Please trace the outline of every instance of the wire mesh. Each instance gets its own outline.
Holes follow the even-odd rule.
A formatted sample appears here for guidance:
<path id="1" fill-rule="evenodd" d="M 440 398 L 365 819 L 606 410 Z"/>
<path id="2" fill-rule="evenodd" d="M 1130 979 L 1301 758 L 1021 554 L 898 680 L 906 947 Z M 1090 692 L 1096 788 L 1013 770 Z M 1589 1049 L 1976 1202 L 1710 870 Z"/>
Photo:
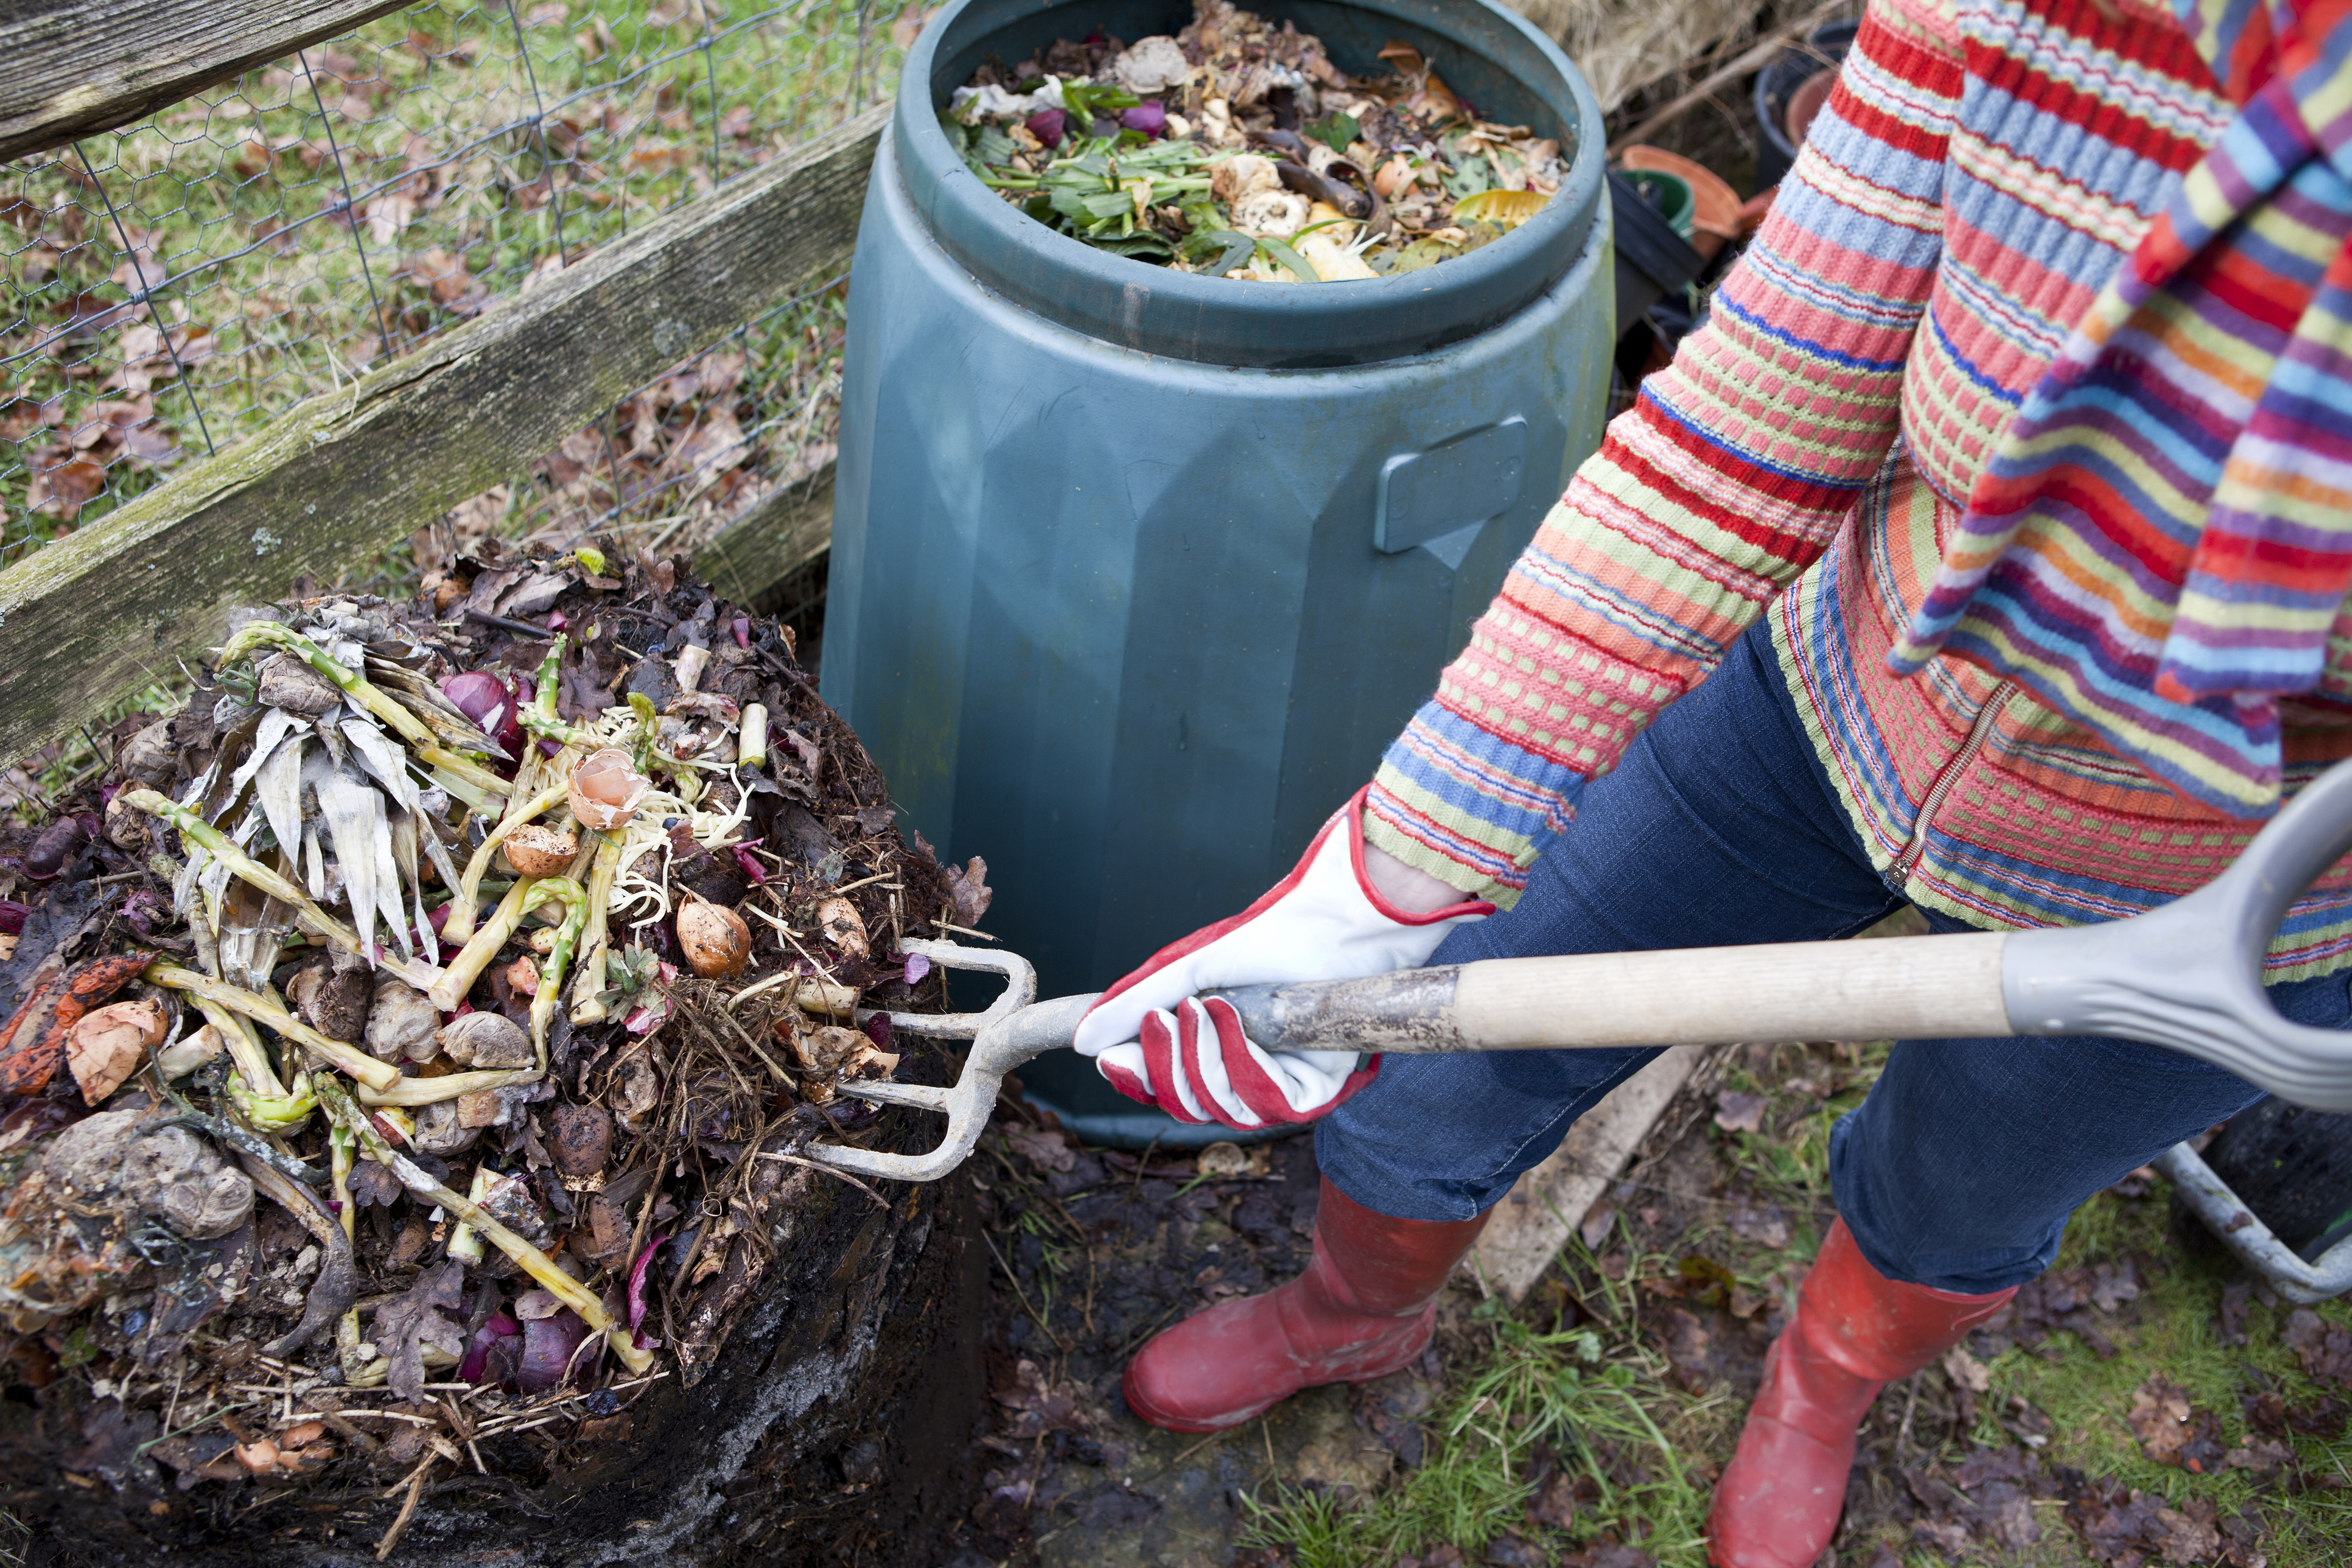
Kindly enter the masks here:
<path id="1" fill-rule="evenodd" d="M 924 13 L 908 0 L 814 0 L 757 7 L 743 0 L 501 0 L 494 5 L 419 5 L 280 60 L 132 124 L 0 167 L 0 564 L 11 563 L 163 481 L 175 467 L 250 435 L 293 404 L 407 353 L 676 205 L 845 120 L 888 91 Z M 565 542 L 591 529 L 617 530 L 633 542 L 690 547 L 779 487 L 803 481 L 831 459 L 845 288 L 839 279 L 768 311 L 621 401 L 612 411 L 416 539 L 425 563 L 493 530 Z"/>

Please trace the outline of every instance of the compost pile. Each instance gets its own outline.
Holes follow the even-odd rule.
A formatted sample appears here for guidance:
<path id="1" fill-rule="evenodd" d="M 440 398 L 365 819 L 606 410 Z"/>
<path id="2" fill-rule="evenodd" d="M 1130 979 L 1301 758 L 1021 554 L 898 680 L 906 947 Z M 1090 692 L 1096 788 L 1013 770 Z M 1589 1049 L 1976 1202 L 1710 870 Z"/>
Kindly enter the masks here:
<path id="1" fill-rule="evenodd" d="M 856 1090 L 898 1068 L 888 1013 L 937 1007 L 942 979 L 908 943 L 975 922 L 989 898 L 981 862 L 950 874 L 900 837 L 872 761 L 796 665 L 792 636 L 645 555 L 619 570 L 587 548 L 464 561 L 410 604 L 352 595 L 302 599 L 240 617 L 176 718 L 123 725 L 112 763 L 45 826 L 0 844 L 0 976 L 21 1000 L 0 1030 L 0 1343 L 16 1395 L 37 1406 L 89 1392 L 68 1423 L 89 1445 L 64 1470 L 78 1486 L 117 1485 L 157 1461 L 183 1489 L 209 1485 L 417 1490 L 436 1458 L 471 1470 L 542 1468 L 626 1427 L 625 1408 L 658 1380 L 704 1377 L 791 1234 L 817 1145 L 873 1142 L 884 1122 Z"/>
<path id="2" fill-rule="evenodd" d="M 1009 69 L 992 59 L 953 92 L 940 124 L 975 174 L 1033 218 L 1100 248 L 1192 273 L 1276 282 L 1352 280 L 1411 271 L 1470 253 L 1538 213 L 1564 182 L 1574 147 L 1483 119 L 1409 43 L 1391 42 L 1380 52 L 1385 73 L 1355 79 L 1334 68 L 1318 39 L 1218 0 L 1198 0 L 1193 22 L 1175 37 L 1155 36 L 1129 45 L 1101 34 L 1064 41 Z"/>

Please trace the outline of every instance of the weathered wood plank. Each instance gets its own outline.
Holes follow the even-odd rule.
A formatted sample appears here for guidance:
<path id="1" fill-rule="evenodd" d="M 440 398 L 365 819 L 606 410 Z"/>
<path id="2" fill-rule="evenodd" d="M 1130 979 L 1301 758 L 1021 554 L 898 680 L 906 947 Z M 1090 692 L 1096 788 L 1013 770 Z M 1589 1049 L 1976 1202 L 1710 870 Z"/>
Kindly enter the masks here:
<path id="1" fill-rule="evenodd" d="M 745 605 L 757 605 L 763 596 L 797 569 L 824 552 L 830 545 L 835 467 L 830 462 L 805 480 L 763 497 L 694 555 L 693 571 L 728 598 Z"/>
<path id="2" fill-rule="evenodd" d="M 0 159 L 13 158 L 65 144 L 78 136 L 126 124 L 260 64 L 277 59 L 406 5 L 409 0 L 212 0 L 200 5 L 184 0 L 0 0 Z"/>
<path id="3" fill-rule="evenodd" d="M 152 679 L 220 635 L 229 607 L 278 598 L 305 571 L 330 579 L 527 463 L 695 349 L 846 266 L 885 108 L 881 107 L 683 207 L 340 392 L 301 403 L 253 437 L 193 468 L 94 525 L 0 573 L 0 758 L 20 756 Z"/>
<path id="4" fill-rule="evenodd" d="M 1497 1205 L 1474 1249 L 1473 1266 L 1488 1285 L 1517 1305 L 1558 1256 L 1594 1203 L 1606 1192 L 1706 1052 L 1704 1047 L 1671 1047 L 1615 1089 L 1574 1124 L 1558 1149 L 1542 1163 L 1523 1173 L 1505 1201 Z"/>

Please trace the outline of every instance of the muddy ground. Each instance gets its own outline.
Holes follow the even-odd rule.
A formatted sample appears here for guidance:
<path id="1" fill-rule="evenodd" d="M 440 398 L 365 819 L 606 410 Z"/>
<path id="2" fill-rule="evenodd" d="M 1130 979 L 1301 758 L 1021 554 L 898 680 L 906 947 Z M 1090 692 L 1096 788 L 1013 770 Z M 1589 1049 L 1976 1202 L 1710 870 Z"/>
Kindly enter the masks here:
<path id="1" fill-rule="evenodd" d="M 1124 1360 L 1159 1327 L 1217 1300 L 1278 1284 L 1307 1263 L 1318 1185 L 1310 1138 L 1291 1138 L 1254 1151 L 1248 1170 L 1203 1176 L 1193 1158 L 1090 1150 L 1018 1109 L 1003 1110 L 976 1160 L 992 1280 L 983 1492 L 957 1539 L 953 1567 L 1142 1568 L 1523 1565 L 1610 1568 L 1701 1562 L 1697 1522 L 1805 1267 L 1832 1217 L 1825 1180 L 1827 1128 L 1866 1092 L 1883 1047 L 1736 1047 L 1704 1063 L 1554 1268 L 1517 1308 L 1487 1295 L 1466 1266 L 1443 1299 L 1437 1342 L 1416 1367 L 1370 1384 L 1309 1391 L 1240 1430 L 1207 1438 L 1159 1432 L 1127 1414 L 1118 1389 Z M 1832 1561 L 1869 1568 L 1938 1563 L 2303 1564 L 2345 1560 L 2352 1315 L 2278 1302 L 2200 1234 L 2179 1227 L 2161 1182 L 2142 1176 L 2102 1194 L 2078 1215 L 2059 1265 L 1946 1363 L 1887 1391 L 1868 1419 Z M 1498 1389 L 1497 1367 L 1565 1364 L 1600 1355 L 1582 1393 L 1486 1428 L 1468 1391 Z M 1656 1443 L 1632 1438 L 1594 1403 L 1605 1373 L 1655 1424 Z"/>

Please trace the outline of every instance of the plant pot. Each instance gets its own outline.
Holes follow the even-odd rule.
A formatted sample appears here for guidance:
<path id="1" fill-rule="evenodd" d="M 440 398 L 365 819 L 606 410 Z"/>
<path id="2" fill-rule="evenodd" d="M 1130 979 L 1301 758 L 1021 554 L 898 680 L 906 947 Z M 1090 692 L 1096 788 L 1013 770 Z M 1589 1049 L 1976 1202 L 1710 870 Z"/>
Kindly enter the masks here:
<path id="1" fill-rule="evenodd" d="M 1791 108 L 1802 110 L 1805 124 L 1825 101 L 1838 64 L 1842 61 L 1858 32 L 1858 23 L 1840 21 L 1816 29 L 1802 46 L 1787 50 L 1756 78 L 1753 100 L 1759 131 L 1756 179 L 1759 193 L 1777 184 L 1790 170 L 1802 138 L 1802 129 L 1790 135 Z M 1814 81 L 1827 72 L 1831 81 Z"/>
<path id="2" fill-rule="evenodd" d="M 1620 159 L 1621 167 L 1630 171 L 1654 172 L 1676 176 L 1688 187 L 1694 202 L 1689 229 L 1682 231 L 1704 261 L 1711 261 L 1725 245 L 1740 236 L 1741 202 L 1732 187 L 1714 172 L 1689 159 L 1644 143 L 1626 148 Z"/>

